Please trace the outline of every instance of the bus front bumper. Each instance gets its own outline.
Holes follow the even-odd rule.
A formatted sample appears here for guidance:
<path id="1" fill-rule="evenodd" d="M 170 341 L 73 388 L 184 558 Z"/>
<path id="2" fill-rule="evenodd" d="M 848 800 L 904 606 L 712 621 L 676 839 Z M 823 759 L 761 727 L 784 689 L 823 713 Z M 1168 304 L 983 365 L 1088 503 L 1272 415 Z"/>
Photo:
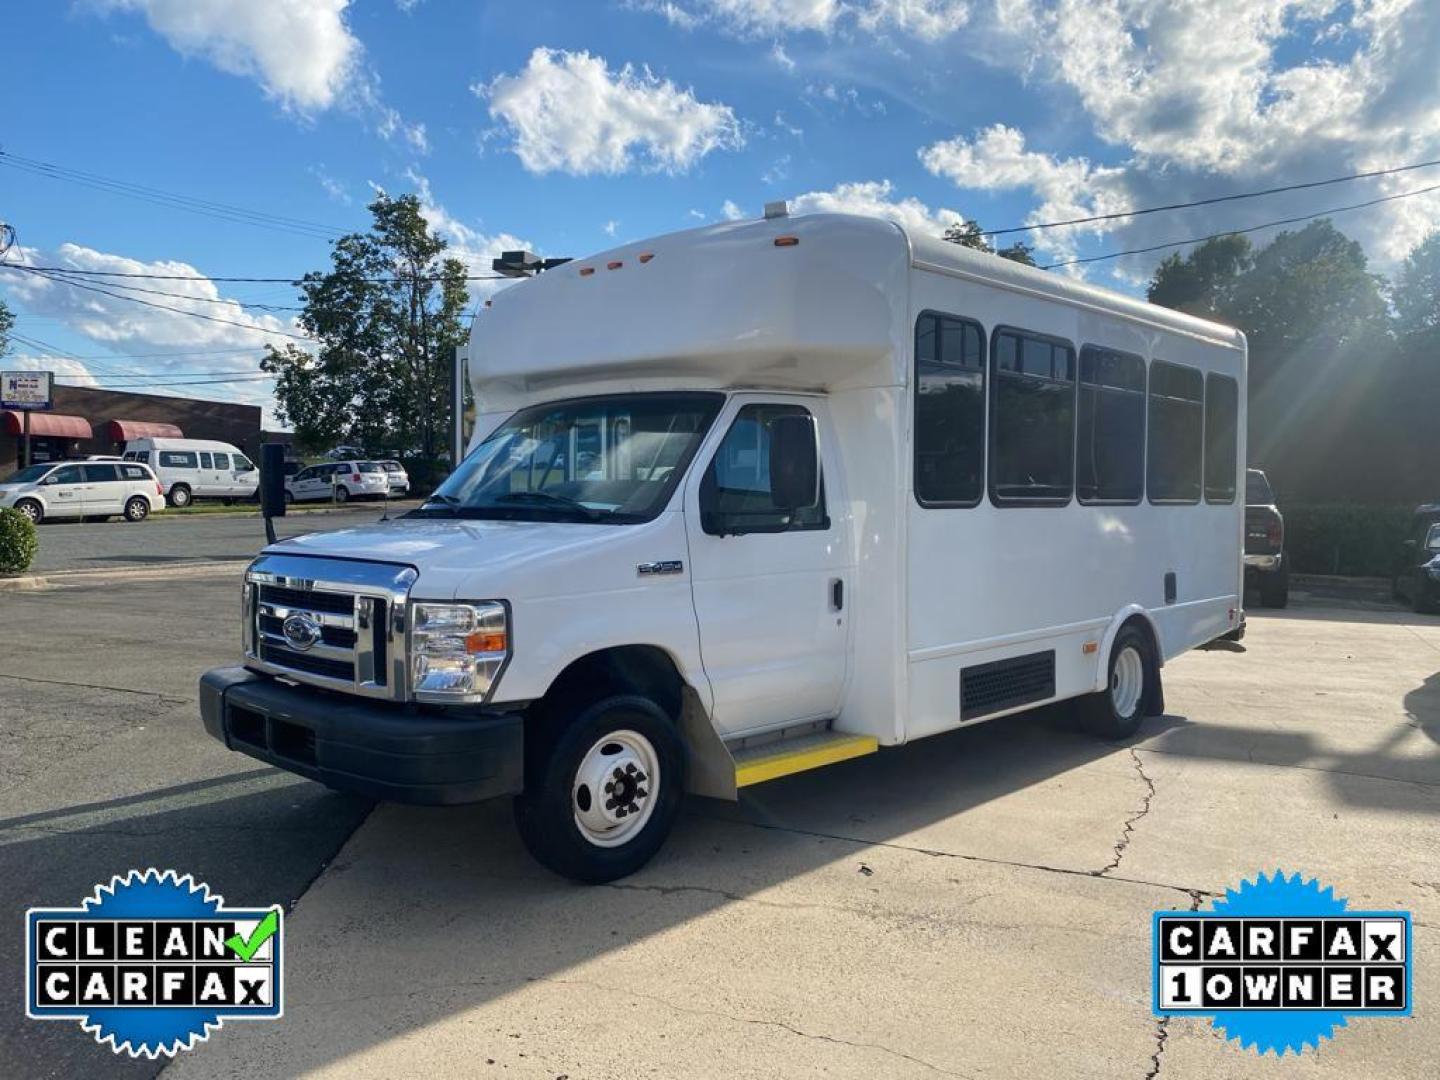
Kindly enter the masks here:
<path id="1" fill-rule="evenodd" d="M 434 805 L 468 803 L 523 791 L 523 718 L 521 713 L 471 709 L 458 716 L 415 711 L 402 706 L 374 703 L 341 694 L 289 685 L 238 666 L 209 670 L 200 680 L 200 711 L 205 730 L 231 749 L 337 789 L 381 800 Z"/>

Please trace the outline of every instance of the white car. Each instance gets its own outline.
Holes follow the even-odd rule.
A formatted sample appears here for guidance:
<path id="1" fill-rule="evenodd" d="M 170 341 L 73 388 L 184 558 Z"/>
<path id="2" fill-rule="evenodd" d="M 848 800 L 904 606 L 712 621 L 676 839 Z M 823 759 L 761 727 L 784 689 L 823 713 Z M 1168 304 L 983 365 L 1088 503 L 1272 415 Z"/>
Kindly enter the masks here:
<path id="1" fill-rule="evenodd" d="M 170 505 L 179 508 L 187 507 L 196 498 L 217 498 L 227 502 L 253 498 L 258 490 L 259 474 L 255 466 L 233 445 L 221 441 L 176 438 L 145 438 L 126 442 L 124 460 L 147 464 L 155 471 Z"/>
<path id="2" fill-rule="evenodd" d="M 407 472 L 399 461 L 391 460 L 383 460 L 378 462 L 387 473 L 389 482 L 389 492 L 391 496 L 403 496 L 409 494 L 410 480 Z"/>
<path id="3" fill-rule="evenodd" d="M 348 461 L 313 465 L 286 480 L 286 503 L 313 500 L 331 500 L 342 503 L 357 498 L 386 498 L 390 489 L 389 475 L 379 463 L 371 461 Z"/>
<path id="4" fill-rule="evenodd" d="M 0 506 L 17 509 L 37 524 L 48 518 L 78 518 L 103 520 L 114 515 L 123 515 L 127 521 L 142 522 L 151 512 L 164 508 L 163 490 L 154 473 L 144 464 L 123 461 L 113 462 L 84 461 L 40 464 L 19 470 L 0 484 Z"/>

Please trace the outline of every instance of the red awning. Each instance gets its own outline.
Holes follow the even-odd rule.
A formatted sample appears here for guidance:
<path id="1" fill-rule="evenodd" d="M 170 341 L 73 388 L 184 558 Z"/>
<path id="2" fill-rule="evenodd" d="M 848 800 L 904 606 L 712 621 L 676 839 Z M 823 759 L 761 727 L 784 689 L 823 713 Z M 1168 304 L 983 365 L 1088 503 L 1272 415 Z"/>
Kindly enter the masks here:
<path id="1" fill-rule="evenodd" d="M 179 427 L 172 424 L 160 422 L 123 420 L 110 420 L 105 426 L 105 440 L 116 443 L 145 438 L 184 438 L 183 432 Z"/>
<path id="2" fill-rule="evenodd" d="M 37 410 L 31 413 L 30 434 L 38 436 L 52 436 L 80 440 L 92 439 L 91 425 L 83 417 Z M 0 424 L 7 433 L 18 436 L 24 432 L 22 413 L 15 411 L 2 411 L 0 415 Z"/>

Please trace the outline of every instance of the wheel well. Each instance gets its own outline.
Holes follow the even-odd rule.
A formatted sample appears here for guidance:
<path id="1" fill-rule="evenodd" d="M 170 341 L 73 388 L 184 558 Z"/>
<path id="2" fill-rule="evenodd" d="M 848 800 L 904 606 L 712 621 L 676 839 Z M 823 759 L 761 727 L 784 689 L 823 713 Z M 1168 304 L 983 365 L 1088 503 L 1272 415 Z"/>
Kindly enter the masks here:
<path id="1" fill-rule="evenodd" d="M 576 707 L 613 694 L 634 693 L 650 698 L 673 719 L 679 719 L 684 681 L 669 654 L 654 645 L 629 645 L 609 648 L 588 654 L 572 662 L 557 676 L 539 703 L 541 711 L 549 718 L 559 719 Z"/>

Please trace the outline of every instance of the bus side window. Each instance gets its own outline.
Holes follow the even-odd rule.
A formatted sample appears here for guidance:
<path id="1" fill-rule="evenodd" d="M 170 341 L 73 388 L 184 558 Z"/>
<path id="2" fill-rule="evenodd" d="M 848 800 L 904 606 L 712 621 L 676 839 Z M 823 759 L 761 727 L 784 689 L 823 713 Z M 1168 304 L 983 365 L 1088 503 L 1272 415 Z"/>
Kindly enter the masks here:
<path id="1" fill-rule="evenodd" d="M 1069 503 L 1074 485 L 1076 355 L 1069 342 L 1026 331 L 997 328 L 992 339 L 989 488 L 991 501 L 998 506 L 1060 506 Z"/>
<path id="2" fill-rule="evenodd" d="M 1077 415 L 1077 442 L 1076 485 L 1078 500 L 1083 504 L 1138 504 L 1143 496 L 1146 394 L 1145 360 L 1135 355 L 1087 345 L 1080 352 L 1080 382 Z"/>
<path id="3" fill-rule="evenodd" d="M 1211 373 L 1206 377 L 1205 424 L 1204 492 L 1207 503 L 1234 503 L 1236 493 L 1237 452 L 1238 384 L 1234 378 Z"/>
<path id="4" fill-rule="evenodd" d="M 924 507 L 963 507 L 976 505 L 982 497 L 984 477 L 985 369 L 984 332 L 978 323 L 927 311 L 917 318 L 915 347 L 914 432 L 914 496 Z"/>
<path id="5" fill-rule="evenodd" d="M 1204 377 L 1198 369 L 1155 360 L 1150 369 L 1147 456 L 1148 495 L 1151 502 L 1178 503 L 1197 503 L 1201 498 L 1203 442 Z"/>

